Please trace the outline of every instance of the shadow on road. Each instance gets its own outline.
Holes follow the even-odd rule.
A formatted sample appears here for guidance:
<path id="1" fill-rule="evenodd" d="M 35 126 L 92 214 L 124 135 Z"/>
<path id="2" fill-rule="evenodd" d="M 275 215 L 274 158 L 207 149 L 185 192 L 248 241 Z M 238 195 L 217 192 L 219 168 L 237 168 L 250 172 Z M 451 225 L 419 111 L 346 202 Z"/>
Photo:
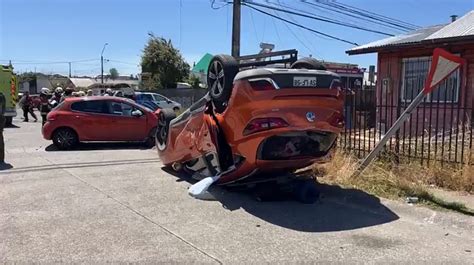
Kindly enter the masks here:
<path id="1" fill-rule="evenodd" d="M 118 150 L 137 149 L 142 150 L 151 149 L 142 143 L 130 142 L 92 142 L 88 143 L 81 143 L 77 146 L 70 150 L 59 150 L 53 143 L 45 148 L 45 151 L 50 152 L 57 152 L 80 151 L 85 151 L 108 150 Z"/>
<path id="2" fill-rule="evenodd" d="M 265 202 L 257 201 L 253 195 L 255 191 L 249 190 L 237 192 L 218 186 L 211 187 L 210 192 L 222 205 L 224 209 L 231 211 L 242 209 L 266 222 L 282 227 L 294 230 L 308 232 L 324 232 L 349 230 L 379 225 L 397 220 L 399 217 L 381 203 L 379 198 L 357 189 L 346 189 L 335 185 L 319 184 L 317 189 L 322 193 L 320 198 L 315 204 L 305 204 L 292 200 L 291 196 L 285 196 L 283 193 L 280 200 Z M 178 181 L 194 182 L 190 177 L 185 174 L 177 174 L 167 169 L 163 170 L 178 177 Z"/>
<path id="3" fill-rule="evenodd" d="M 14 124 L 13 124 L 9 126 L 5 126 L 4 130 L 5 129 L 14 129 L 21 128 L 21 127 Z"/>

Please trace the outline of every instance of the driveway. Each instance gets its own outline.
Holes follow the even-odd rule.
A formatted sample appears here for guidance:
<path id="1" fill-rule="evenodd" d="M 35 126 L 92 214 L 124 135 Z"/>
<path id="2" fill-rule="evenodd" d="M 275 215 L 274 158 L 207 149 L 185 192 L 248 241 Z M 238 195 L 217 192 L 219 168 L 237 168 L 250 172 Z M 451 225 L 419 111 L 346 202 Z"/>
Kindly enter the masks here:
<path id="1" fill-rule="evenodd" d="M 320 186 L 324 196 L 321 201 L 311 206 L 292 201 L 270 202 L 257 202 L 249 195 L 216 188 L 212 189 L 217 201 L 199 201 L 187 195 L 188 182 L 162 171 L 156 151 L 133 144 L 84 144 L 76 151 L 58 151 L 40 136 L 40 123 L 25 123 L 15 120 L 16 128 L 7 128 L 5 132 L 7 160 L 13 167 L 0 171 L 0 262 L 83 262 L 92 263 L 115 262 L 228 263 L 292 263 L 296 262 L 367 263 L 429 263 L 471 263 L 474 259 L 474 218 L 450 212 L 438 211 L 394 201 L 382 200 L 358 190 L 343 189 L 335 186 Z"/>

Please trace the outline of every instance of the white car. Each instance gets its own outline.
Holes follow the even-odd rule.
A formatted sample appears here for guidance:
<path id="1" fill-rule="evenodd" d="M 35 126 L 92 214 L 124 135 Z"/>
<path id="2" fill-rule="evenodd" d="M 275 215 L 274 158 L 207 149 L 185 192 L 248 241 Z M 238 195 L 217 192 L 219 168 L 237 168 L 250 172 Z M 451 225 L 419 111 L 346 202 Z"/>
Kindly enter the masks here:
<path id="1" fill-rule="evenodd" d="M 180 103 L 174 101 L 169 99 L 162 95 L 156 93 L 146 92 L 136 92 L 135 95 L 135 101 L 140 104 L 144 103 L 145 102 L 150 102 L 150 101 L 156 104 L 162 109 L 172 109 L 175 111 L 179 111 L 182 107 Z"/>

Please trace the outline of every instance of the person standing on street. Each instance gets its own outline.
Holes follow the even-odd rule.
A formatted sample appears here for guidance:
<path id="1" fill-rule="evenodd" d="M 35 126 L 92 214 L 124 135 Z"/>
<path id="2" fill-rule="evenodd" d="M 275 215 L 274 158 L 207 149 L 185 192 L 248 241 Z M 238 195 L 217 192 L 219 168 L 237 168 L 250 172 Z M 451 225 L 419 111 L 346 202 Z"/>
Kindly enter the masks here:
<path id="1" fill-rule="evenodd" d="M 63 91 L 62 87 L 56 87 L 56 90 L 55 88 L 54 93 L 50 101 L 50 103 L 53 108 L 57 106 L 60 103 L 63 92 Z"/>
<path id="2" fill-rule="evenodd" d="M 28 117 L 28 113 L 32 114 L 30 115 L 35 119 L 35 123 L 38 119 L 33 110 L 33 103 L 28 91 L 26 91 L 23 96 L 20 102 L 22 105 L 23 112 L 24 118 L 24 122 L 28 122 L 29 121 Z"/>
<path id="3" fill-rule="evenodd" d="M 51 107 L 49 101 L 50 96 L 50 92 L 48 88 L 42 88 L 40 95 L 40 111 L 42 119 L 42 125 L 44 126 L 45 123 L 47 118 L 47 115 L 51 109 Z"/>
<path id="4" fill-rule="evenodd" d="M 4 158 L 5 160 L 5 149 L 3 133 L 4 128 L 6 119 L 5 118 L 4 113 L 5 115 L 6 101 L 4 94 L 0 92 L 0 164 L 4 164 L 5 163 Z"/>
<path id="5" fill-rule="evenodd" d="M 60 102 L 63 102 L 66 98 L 73 97 L 72 93 L 75 91 L 71 88 L 66 88 L 62 97 L 61 98 Z"/>

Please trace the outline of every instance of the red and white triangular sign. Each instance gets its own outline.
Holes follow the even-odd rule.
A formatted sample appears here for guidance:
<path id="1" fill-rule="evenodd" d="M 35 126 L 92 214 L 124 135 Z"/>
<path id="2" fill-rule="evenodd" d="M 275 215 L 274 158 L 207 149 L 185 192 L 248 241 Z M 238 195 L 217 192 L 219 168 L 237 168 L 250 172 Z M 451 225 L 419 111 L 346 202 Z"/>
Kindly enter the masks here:
<path id="1" fill-rule="evenodd" d="M 429 74 L 424 87 L 423 93 L 426 94 L 430 93 L 437 85 L 447 78 L 451 74 L 464 64 L 465 64 L 465 60 L 460 57 L 450 53 L 443 49 L 439 48 L 435 48 L 433 54 L 433 58 L 430 69 Z"/>

